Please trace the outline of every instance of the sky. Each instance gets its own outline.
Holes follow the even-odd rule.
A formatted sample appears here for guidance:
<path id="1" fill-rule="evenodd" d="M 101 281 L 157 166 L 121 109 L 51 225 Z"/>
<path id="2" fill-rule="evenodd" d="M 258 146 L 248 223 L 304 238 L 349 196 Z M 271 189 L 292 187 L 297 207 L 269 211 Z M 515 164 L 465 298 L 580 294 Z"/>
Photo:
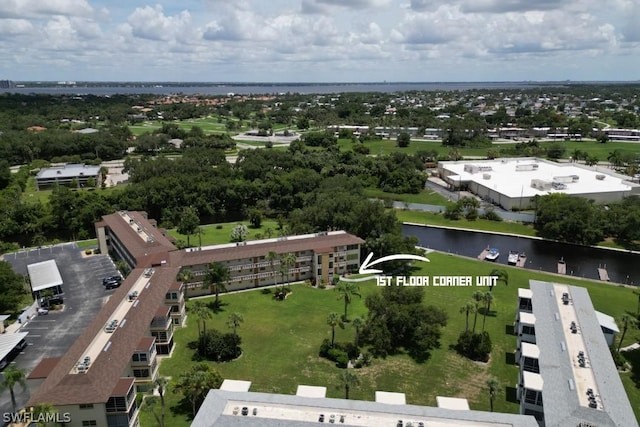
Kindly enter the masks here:
<path id="1" fill-rule="evenodd" d="M 623 81 L 640 79 L 640 0 L 217 0 L 0 0 L 0 79 L 19 81 L 146 81 L 257 82 L 410 82 L 594 80 Z"/>

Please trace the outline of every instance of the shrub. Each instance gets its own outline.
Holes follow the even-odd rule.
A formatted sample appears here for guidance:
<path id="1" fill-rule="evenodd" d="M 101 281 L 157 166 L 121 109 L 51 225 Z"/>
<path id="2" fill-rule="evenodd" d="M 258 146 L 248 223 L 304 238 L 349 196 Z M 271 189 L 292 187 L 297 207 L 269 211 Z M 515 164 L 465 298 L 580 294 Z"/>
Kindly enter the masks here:
<path id="1" fill-rule="evenodd" d="M 481 216 L 482 219 L 484 219 L 492 221 L 496 221 L 498 222 L 503 221 L 502 217 L 497 214 L 494 210 L 489 208 L 484 211 L 484 212 Z"/>
<path id="2" fill-rule="evenodd" d="M 219 224 L 214 227 L 219 230 L 223 229 L 223 225 L 221 224 Z"/>
<path id="3" fill-rule="evenodd" d="M 476 333 L 469 331 L 465 331 L 460 334 L 456 347 L 459 354 L 473 360 L 487 362 L 492 348 L 491 340 L 488 332 Z"/>
<path id="4" fill-rule="evenodd" d="M 85 252 L 86 255 L 91 255 L 93 253 L 92 249 L 86 249 Z"/>
<path id="5" fill-rule="evenodd" d="M 240 344 L 242 339 L 238 336 L 235 336 L 231 333 L 222 334 L 216 330 L 211 330 L 200 336 L 198 344 L 198 354 L 202 357 L 212 361 L 223 362 L 232 360 L 240 356 L 241 352 Z"/>

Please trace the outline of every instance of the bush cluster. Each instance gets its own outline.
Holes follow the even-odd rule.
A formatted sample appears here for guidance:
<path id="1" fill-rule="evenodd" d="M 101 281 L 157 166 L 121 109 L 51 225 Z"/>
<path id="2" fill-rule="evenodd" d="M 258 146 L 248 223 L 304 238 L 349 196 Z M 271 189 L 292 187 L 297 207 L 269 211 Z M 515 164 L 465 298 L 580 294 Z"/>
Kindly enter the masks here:
<path id="1" fill-rule="evenodd" d="M 335 362 L 338 367 L 342 368 L 346 368 L 349 361 L 358 358 L 360 353 L 358 348 L 352 343 L 334 343 L 333 348 L 329 340 L 330 339 L 325 339 L 320 346 L 319 356 Z"/>
<path id="2" fill-rule="evenodd" d="M 459 354 L 473 360 L 487 362 L 492 348 L 492 343 L 488 332 L 476 333 L 469 331 L 465 331 L 459 336 L 456 348 Z"/>
<path id="3" fill-rule="evenodd" d="M 216 330 L 210 330 L 200 336 L 198 343 L 198 354 L 205 359 L 218 362 L 223 362 L 232 360 L 240 356 L 242 351 L 240 347 L 241 339 L 240 337 L 231 333 L 223 334 Z"/>

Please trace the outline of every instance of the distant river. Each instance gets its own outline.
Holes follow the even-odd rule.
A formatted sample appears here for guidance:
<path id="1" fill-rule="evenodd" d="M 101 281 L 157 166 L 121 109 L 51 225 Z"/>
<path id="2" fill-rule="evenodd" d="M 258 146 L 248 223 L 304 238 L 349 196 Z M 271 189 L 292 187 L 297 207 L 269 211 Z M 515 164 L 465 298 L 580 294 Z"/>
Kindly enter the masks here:
<path id="1" fill-rule="evenodd" d="M 45 94 L 56 95 L 61 94 L 84 95 L 144 94 L 166 95 L 171 94 L 225 95 L 230 93 L 246 95 L 253 94 L 279 94 L 289 93 L 312 94 L 323 94 L 353 92 L 382 92 L 387 93 L 411 91 L 463 91 L 471 89 L 517 89 L 540 86 L 542 83 L 512 82 L 433 82 L 431 83 L 373 83 L 295 84 L 270 84 L 264 83 L 248 84 L 189 84 L 123 83 L 82 85 L 68 86 L 60 85 L 49 87 L 33 87 L 0 89 L 0 93 L 7 92 Z"/>
<path id="2" fill-rule="evenodd" d="M 507 258 L 510 250 L 526 253 L 527 259 L 526 268 L 557 273 L 557 261 L 562 257 L 566 262 L 567 275 L 589 278 L 598 279 L 598 266 L 606 266 L 611 282 L 640 285 L 640 255 L 627 252 L 615 251 L 548 241 L 470 231 L 464 231 L 408 225 L 403 225 L 403 235 L 408 236 L 414 236 L 418 238 L 420 246 L 441 251 L 475 258 L 488 246 L 499 248 L 500 254 L 497 264 L 507 264 Z"/>

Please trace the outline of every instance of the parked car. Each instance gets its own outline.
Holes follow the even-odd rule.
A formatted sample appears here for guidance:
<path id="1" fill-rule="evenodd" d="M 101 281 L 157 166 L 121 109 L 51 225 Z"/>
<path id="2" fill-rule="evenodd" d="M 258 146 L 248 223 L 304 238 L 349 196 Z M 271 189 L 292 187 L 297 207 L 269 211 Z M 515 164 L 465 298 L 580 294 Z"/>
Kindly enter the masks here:
<path id="1" fill-rule="evenodd" d="M 103 278 L 103 286 L 105 286 L 105 289 L 113 289 L 117 288 L 121 285 L 122 281 L 122 277 L 118 275 L 113 275 L 115 276 L 110 276 Z"/>
<path id="2" fill-rule="evenodd" d="M 38 315 L 47 315 L 49 312 L 49 310 L 45 308 L 38 308 Z"/>

